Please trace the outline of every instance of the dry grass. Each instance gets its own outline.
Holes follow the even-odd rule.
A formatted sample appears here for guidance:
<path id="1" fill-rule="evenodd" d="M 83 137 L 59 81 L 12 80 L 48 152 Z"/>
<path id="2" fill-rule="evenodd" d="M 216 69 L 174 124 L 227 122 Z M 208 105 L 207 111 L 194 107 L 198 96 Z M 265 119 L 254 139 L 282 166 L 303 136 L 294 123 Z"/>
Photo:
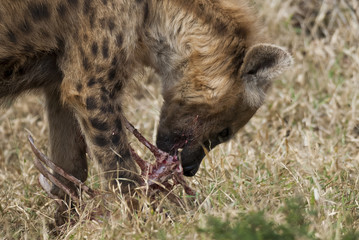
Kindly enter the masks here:
<path id="1" fill-rule="evenodd" d="M 209 239 L 210 235 L 202 233 L 198 228 L 206 228 L 209 215 L 235 222 L 238 216 L 263 211 L 266 220 L 280 224 L 288 224 L 283 208 L 287 199 L 300 198 L 304 203 L 302 209 L 308 232 L 316 239 L 342 239 L 346 232 L 359 228 L 359 79 L 359 3 L 355 0 L 326 0 L 322 1 L 292 0 L 257 0 L 255 4 L 274 42 L 287 47 L 292 53 L 296 62 L 294 67 L 281 78 L 275 81 L 265 105 L 233 141 L 212 151 L 203 163 L 197 177 L 190 179 L 192 185 L 200 193 L 198 198 L 185 208 L 178 207 L 164 200 L 162 212 L 155 211 L 148 206 L 145 198 L 139 198 L 144 210 L 134 214 L 129 211 L 121 196 L 111 195 L 104 199 L 85 199 L 87 209 L 79 210 L 81 220 L 74 226 L 68 225 L 63 234 L 57 238 L 74 239 Z M 48 199 L 37 183 L 38 172 L 34 168 L 32 161 L 33 157 L 26 139 L 26 128 L 32 132 L 38 145 L 46 151 L 47 130 L 43 113 L 43 102 L 41 98 L 28 96 L 21 99 L 10 108 L 0 111 L 0 239 L 40 239 L 55 238 L 49 231 L 48 224 L 52 222 L 55 203 Z M 153 139 L 161 103 L 158 86 L 145 84 L 143 93 L 144 97 L 130 103 L 127 116 L 149 139 Z M 93 207 L 108 208 L 112 214 L 89 220 L 89 213 Z M 92 162 L 88 184 L 99 189 L 99 171 Z M 144 153 L 145 159 L 150 157 L 149 153 Z M 296 235 L 302 240 L 307 236 Z M 137 149 L 142 147 L 134 143 Z"/>

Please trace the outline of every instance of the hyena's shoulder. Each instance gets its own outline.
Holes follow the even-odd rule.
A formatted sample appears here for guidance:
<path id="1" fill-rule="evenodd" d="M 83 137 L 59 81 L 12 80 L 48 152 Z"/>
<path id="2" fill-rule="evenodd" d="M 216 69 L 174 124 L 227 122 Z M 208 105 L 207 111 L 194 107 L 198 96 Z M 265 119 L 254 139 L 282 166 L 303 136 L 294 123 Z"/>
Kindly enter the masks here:
<path id="1" fill-rule="evenodd" d="M 144 12 L 143 1 L 103 0 L 25 0 L 21 1 L 3 0 L 0 4 L 0 99 L 6 97 L 12 98 L 24 91 L 44 86 L 60 79 L 54 77 L 65 73 L 60 62 L 71 62 L 80 52 L 83 66 L 90 65 L 99 59 L 105 61 L 106 56 L 118 54 L 121 46 L 122 50 L 132 43 L 126 39 L 133 39 L 127 36 L 134 34 L 139 17 L 135 15 Z M 143 11 L 137 11 L 140 7 Z"/>

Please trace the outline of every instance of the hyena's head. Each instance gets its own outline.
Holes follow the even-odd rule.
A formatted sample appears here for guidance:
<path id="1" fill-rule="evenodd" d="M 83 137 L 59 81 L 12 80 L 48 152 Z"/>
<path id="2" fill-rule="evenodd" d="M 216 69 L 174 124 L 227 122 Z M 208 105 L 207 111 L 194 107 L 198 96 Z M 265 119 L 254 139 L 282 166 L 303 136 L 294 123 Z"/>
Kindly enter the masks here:
<path id="1" fill-rule="evenodd" d="M 191 1 L 175 0 L 152 1 L 147 12 L 146 31 L 139 43 L 144 46 L 138 54 L 159 73 L 163 80 L 163 91 L 164 103 L 162 108 L 157 137 L 157 146 L 164 151 L 180 155 L 185 176 L 191 176 L 195 175 L 206 152 L 219 144 L 229 140 L 242 127 L 246 124 L 262 104 L 272 80 L 291 65 L 293 58 L 283 49 L 274 45 L 260 43 L 266 41 L 254 15 L 243 0 L 195 0 Z"/>
<path id="2" fill-rule="evenodd" d="M 164 104 L 162 108 L 157 138 L 157 146 L 164 151 L 180 154 L 185 176 L 193 176 L 198 170 L 205 153 L 219 144 L 227 141 L 233 137 L 237 131 L 246 124 L 262 104 L 272 79 L 276 77 L 293 63 L 291 56 L 283 49 L 274 45 L 266 44 L 256 44 L 243 53 L 237 53 L 244 56 L 241 61 L 235 56 L 226 56 L 225 52 L 211 59 L 197 53 L 192 54 L 181 79 L 172 87 L 164 92 Z M 177 153 L 178 148 L 183 149 Z"/>

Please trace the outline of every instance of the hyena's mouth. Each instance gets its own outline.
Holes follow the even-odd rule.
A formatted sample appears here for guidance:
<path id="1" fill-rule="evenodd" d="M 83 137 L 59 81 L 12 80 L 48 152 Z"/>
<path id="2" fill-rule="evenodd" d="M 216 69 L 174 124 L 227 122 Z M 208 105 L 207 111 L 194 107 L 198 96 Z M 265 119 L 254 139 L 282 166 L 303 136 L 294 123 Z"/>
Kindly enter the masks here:
<path id="1" fill-rule="evenodd" d="M 170 135 L 162 134 L 159 132 L 156 144 L 158 148 L 172 155 L 176 155 L 180 159 L 183 170 L 184 175 L 189 177 L 194 176 L 197 172 L 200 166 L 201 161 L 205 155 L 204 151 L 200 144 L 195 141 L 193 135 L 185 134 L 176 134 Z"/>
<path id="2" fill-rule="evenodd" d="M 200 164 L 192 164 L 194 165 L 186 166 L 182 166 L 183 168 L 183 172 L 184 176 L 190 177 L 195 176 L 195 175 L 199 169 Z"/>
<path id="3" fill-rule="evenodd" d="M 185 147 L 181 153 L 180 152 L 180 157 L 184 175 L 190 177 L 195 175 L 199 169 L 201 163 L 203 158 L 205 157 L 205 152 L 201 146 L 197 145 L 196 147 L 192 146 Z"/>

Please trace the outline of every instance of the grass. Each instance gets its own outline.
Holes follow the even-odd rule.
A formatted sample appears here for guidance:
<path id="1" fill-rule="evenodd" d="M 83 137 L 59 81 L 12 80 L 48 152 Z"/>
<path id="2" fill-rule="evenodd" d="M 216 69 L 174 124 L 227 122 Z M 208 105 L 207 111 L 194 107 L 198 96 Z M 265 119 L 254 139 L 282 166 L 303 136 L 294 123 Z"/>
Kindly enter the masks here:
<path id="1" fill-rule="evenodd" d="M 104 198 L 83 200 L 86 204 L 85 209 L 78 209 L 81 219 L 74 225 L 68 224 L 60 236 L 54 235 L 49 229 L 56 204 L 46 196 L 37 183 L 38 173 L 33 165 L 33 155 L 26 140 L 27 129 L 31 131 L 38 145 L 46 152 L 47 144 L 47 133 L 46 120 L 43 113 L 43 98 L 33 95 L 23 97 L 10 108 L 0 110 L 0 239 L 45 239 L 49 238 L 70 239 L 336 239 L 359 239 L 359 129 L 359 17 L 359 6 L 356 0 L 319 1 L 291 0 L 256 0 L 255 6 L 274 43 L 287 47 L 292 53 L 296 63 L 292 69 L 275 81 L 265 104 L 234 140 L 211 151 L 204 161 L 196 177 L 188 179 L 199 194 L 196 199 L 187 201 L 187 205 L 181 208 L 164 199 L 160 204 L 161 212 L 149 207 L 148 199 L 139 196 L 142 211 L 134 213 L 129 209 L 123 196 L 110 194 Z M 156 131 L 161 102 L 158 84 L 154 83 L 141 88 L 139 96 L 128 105 L 127 116 L 146 137 L 153 139 Z M 88 185 L 100 189 L 101 173 L 95 163 L 90 162 Z M 91 219 L 92 209 L 99 209 L 107 213 Z M 143 150 L 143 156 L 148 159 L 151 155 Z M 133 140 L 133 145 L 138 149 L 143 148 Z M 176 190 L 179 195 L 183 194 L 180 188 Z"/>

